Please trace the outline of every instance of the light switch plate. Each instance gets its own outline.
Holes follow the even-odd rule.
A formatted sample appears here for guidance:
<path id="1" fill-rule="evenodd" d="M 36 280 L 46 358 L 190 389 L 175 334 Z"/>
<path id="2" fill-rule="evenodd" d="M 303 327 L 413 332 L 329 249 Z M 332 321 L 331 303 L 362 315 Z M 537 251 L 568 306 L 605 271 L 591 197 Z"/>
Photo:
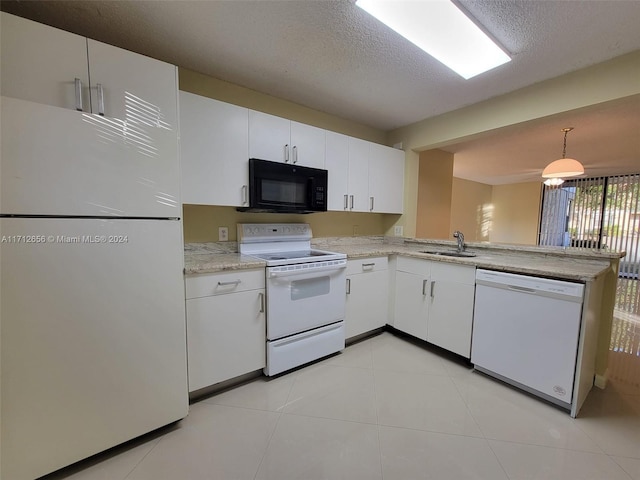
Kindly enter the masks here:
<path id="1" fill-rule="evenodd" d="M 394 236 L 403 236 L 403 226 L 394 226 Z"/>
<path id="2" fill-rule="evenodd" d="M 228 236 L 228 227 L 219 227 L 219 241 L 228 241 L 229 237 Z"/>

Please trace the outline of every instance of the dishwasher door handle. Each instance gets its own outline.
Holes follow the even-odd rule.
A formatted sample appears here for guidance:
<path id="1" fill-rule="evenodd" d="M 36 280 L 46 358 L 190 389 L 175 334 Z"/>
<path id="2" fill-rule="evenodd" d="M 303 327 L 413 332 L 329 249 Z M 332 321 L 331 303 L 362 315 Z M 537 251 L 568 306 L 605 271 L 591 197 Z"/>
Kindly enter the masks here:
<path id="1" fill-rule="evenodd" d="M 525 293 L 535 293 L 538 291 L 535 289 L 524 287 L 513 285 L 507 285 L 507 289 L 515 291 Z"/>

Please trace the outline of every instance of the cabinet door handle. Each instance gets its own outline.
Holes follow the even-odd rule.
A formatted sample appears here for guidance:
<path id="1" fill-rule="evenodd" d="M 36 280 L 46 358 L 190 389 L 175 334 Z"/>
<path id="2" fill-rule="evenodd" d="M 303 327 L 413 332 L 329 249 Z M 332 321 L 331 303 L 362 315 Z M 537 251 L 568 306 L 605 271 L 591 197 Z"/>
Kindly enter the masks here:
<path id="1" fill-rule="evenodd" d="M 354 195 L 350 195 L 350 209 L 353 210 L 354 206 Z"/>
<path id="2" fill-rule="evenodd" d="M 243 185 L 241 190 L 242 192 L 242 203 L 243 205 L 247 205 L 248 203 L 248 187 L 247 185 Z"/>
<path id="3" fill-rule="evenodd" d="M 219 280 L 218 285 L 218 286 L 222 286 L 239 285 L 241 282 L 241 280 L 236 280 L 234 281 L 220 282 Z"/>
<path id="4" fill-rule="evenodd" d="M 434 288 L 436 281 L 432 281 L 431 283 L 430 290 L 430 296 L 432 300 L 434 297 Z"/>
<path id="5" fill-rule="evenodd" d="M 260 307 L 259 313 L 264 313 L 265 311 L 265 294 L 263 293 L 259 293 Z"/>
<path id="6" fill-rule="evenodd" d="M 346 193 L 344 196 L 344 210 L 347 210 L 348 208 L 348 196 Z"/>
<path id="7" fill-rule="evenodd" d="M 426 285 L 428 281 L 427 279 L 424 279 L 422 283 L 422 294 L 423 296 L 426 295 Z"/>
<path id="8" fill-rule="evenodd" d="M 351 279 L 347 278 L 346 281 L 346 293 L 347 295 L 350 294 Z"/>
<path id="9" fill-rule="evenodd" d="M 296 164 L 298 160 L 298 155 L 297 146 L 293 146 L 292 150 L 293 152 L 293 163 Z"/>
<path id="10" fill-rule="evenodd" d="M 373 211 L 374 209 L 374 197 L 372 197 L 374 196 L 370 197 L 370 211 Z"/>
<path id="11" fill-rule="evenodd" d="M 97 83 L 99 84 L 96 84 L 97 88 L 98 96 L 98 114 L 102 116 L 106 115 L 105 114 L 104 95 L 104 90 L 102 84 Z"/>
<path id="12" fill-rule="evenodd" d="M 284 147 L 284 159 L 286 163 L 289 162 L 289 144 L 285 144 Z"/>
<path id="13" fill-rule="evenodd" d="M 74 82 L 75 86 L 75 92 L 76 110 L 79 111 L 83 111 L 82 89 L 82 83 L 80 79 L 79 78 L 75 78 Z"/>

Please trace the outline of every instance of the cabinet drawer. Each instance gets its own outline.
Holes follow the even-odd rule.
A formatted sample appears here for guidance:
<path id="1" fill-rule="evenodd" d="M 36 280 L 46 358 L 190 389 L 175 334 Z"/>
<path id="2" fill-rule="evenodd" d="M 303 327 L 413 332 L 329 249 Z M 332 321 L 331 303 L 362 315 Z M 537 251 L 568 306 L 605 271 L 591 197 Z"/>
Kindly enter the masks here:
<path id="1" fill-rule="evenodd" d="M 398 256 L 397 259 L 396 270 L 414 274 L 416 275 L 429 276 L 431 271 L 431 261 L 425 260 L 401 256 Z"/>
<path id="2" fill-rule="evenodd" d="M 431 262 L 431 276 L 432 280 L 441 281 L 445 281 L 469 285 L 475 285 L 475 267 L 473 266 L 459 265 L 442 262 Z"/>
<path id="3" fill-rule="evenodd" d="M 383 270 L 388 270 L 388 258 L 386 257 L 375 257 L 350 260 L 347 263 L 346 275 L 350 275 Z"/>
<path id="4" fill-rule="evenodd" d="M 186 298 L 188 299 L 209 296 L 220 295 L 265 288 L 265 273 L 264 269 L 254 269 L 256 270 L 236 271 L 220 273 L 204 274 L 190 276 L 185 279 L 186 287 Z"/>

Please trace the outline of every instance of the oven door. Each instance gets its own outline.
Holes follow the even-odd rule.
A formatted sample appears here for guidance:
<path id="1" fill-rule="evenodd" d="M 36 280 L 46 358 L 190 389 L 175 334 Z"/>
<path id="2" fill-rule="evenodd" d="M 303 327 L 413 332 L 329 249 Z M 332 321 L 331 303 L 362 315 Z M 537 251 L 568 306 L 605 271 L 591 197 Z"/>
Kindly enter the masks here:
<path id="1" fill-rule="evenodd" d="M 341 261 L 309 263 L 305 264 L 266 268 L 267 308 L 267 339 L 271 341 L 343 320 L 345 313 L 346 283 L 346 260 Z"/>

